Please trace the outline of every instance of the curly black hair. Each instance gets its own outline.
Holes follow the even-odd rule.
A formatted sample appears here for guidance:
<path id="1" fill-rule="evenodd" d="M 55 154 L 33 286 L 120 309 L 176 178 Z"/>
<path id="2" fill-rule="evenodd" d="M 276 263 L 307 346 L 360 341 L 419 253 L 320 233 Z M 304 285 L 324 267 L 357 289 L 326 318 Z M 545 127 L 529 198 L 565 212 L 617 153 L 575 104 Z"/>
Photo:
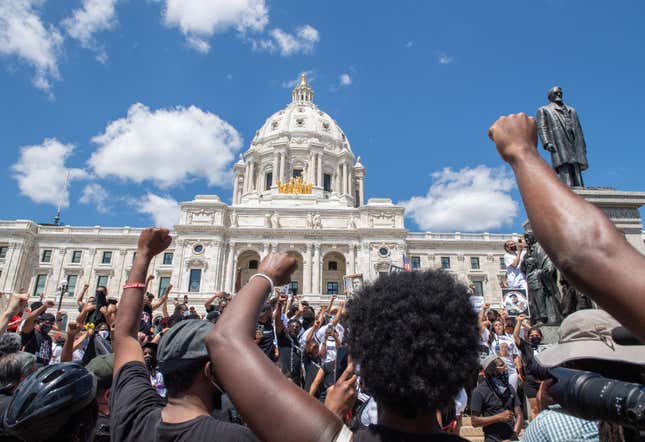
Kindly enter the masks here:
<path id="1" fill-rule="evenodd" d="M 444 407 L 450 403 L 472 374 L 478 370 L 478 356 L 479 334 L 477 316 L 469 300 L 467 288 L 444 270 L 430 270 L 423 272 L 402 272 L 381 276 L 372 284 L 364 286 L 347 305 L 347 324 L 349 329 L 347 343 L 351 357 L 360 364 L 360 373 L 364 385 L 380 405 L 397 414 L 410 418 L 416 417 L 419 413 Z"/>

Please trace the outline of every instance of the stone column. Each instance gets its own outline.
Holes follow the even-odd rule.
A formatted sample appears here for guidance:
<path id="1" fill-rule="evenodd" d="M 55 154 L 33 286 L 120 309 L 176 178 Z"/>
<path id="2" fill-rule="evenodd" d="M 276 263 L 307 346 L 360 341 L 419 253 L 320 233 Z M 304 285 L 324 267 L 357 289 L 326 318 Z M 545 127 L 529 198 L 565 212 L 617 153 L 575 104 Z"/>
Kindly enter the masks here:
<path id="1" fill-rule="evenodd" d="M 321 294 L 320 281 L 321 276 L 320 253 L 320 244 L 314 244 L 314 251 L 312 263 L 312 293 L 317 295 Z"/>
<path id="2" fill-rule="evenodd" d="M 280 176 L 282 181 L 287 181 L 286 174 L 285 166 L 286 160 L 286 152 L 281 152 L 280 157 Z"/>
<path id="3" fill-rule="evenodd" d="M 361 176 L 358 180 L 358 197 L 360 200 L 358 204 L 360 206 L 361 206 L 366 203 L 365 202 L 365 192 L 364 187 L 365 183 L 365 179 Z"/>
<path id="4" fill-rule="evenodd" d="M 347 163 L 343 161 L 342 166 L 342 178 L 343 176 L 342 185 L 342 191 L 343 195 L 348 193 L 348 188 L 347 169 Z"/>
<path id="5" fill-rule="evenodd" d="M 213 291 L 220 291 L 219 279 L 221 271 L 221 266 L 217 265 L 220 261 L 223 249 L 222 242 L 216 241 L 214 247 L 214 251 L 213 255 L 214 257 L 213 262 L 216 264 L 213 267 L 214 276 L 213 277 Z"/>
<path id="6" fill-rule="evenodd" d="M 223 273 L 222 285 L 227 293 L 232 293 L 233 284 L 234 284 L 230 277 L 231 273 L 234 273 L 235 246 L 233 243 L 229 243 L 228 248 L 228 254 L 227 256 L 226 267 Z"/>
<path id="7" fill-rule="evenodd" d="M 352 274 L 356 273 L 355 264 L 356 256 L 355 258 L 356 250 L 356 245 L 355 243 L 351 243 L 349 247 L 349 251 L 348 256 L 349 257 L 348 262 L 347 272 L 348 274 Z"/>
<path id="8" fill-rule="evenodd" d="M 311 293 L 312 289 L 312 244 L 306 244 L 306 248 L 305 255 L 303 259 L 303 293 L 307 294 Z"/>
<path id="9" fill-rule="evenodd" d="M 250 173 L 249 182 L 250 180 L 249 187 L 249 191 L 254 191 L 256 188 L 255 166 L 255 162 L 253 161 L 252 161 L 250 167 Z"/>
<path id="10" fill-rule="evenodd" d="M 322 154 L 318 152 L 317 157 L 317 186 L 320 187 L 322 186 Z"/>
<path id="11" fill-rule="evenodd" d="M 278 171 L 279 165 L 279 155 L 276 151 L 276 153 L 274 153 L 273 168 L 272 175 L 273 173 L 273 181 L 272 186 L 277 186 L 277 183 L 280 178 L 279 177 L 279 169 Z"/>
<path id="12" fill-rule="evenodd" d="M 238 189 L 239 185 L 238 183 L 239 179 L 239 175 L 236 173 L 234 177 L 234 186 L 233 191 L 232 204 L 235 205 L 239 202 L 237 200 L 238 198 Z"/>

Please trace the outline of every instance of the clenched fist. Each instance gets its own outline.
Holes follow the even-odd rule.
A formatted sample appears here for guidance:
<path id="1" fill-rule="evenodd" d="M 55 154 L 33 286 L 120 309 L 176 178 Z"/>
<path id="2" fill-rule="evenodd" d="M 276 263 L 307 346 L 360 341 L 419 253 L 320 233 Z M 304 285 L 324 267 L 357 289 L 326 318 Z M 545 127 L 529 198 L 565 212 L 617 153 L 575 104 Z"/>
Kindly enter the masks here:
<path id="1" fill-rule="evenodd" d="M 296 259 L 284 253 L 271 253 L 265 257 L 259 265 L 258 272 L 266 275 L 271 278 L 275 286 L 280 286 L 289 283 L 291 275 L 296 270 L 297 263 Z"/>
<path id="2" fill-rule="evenodd" d="M 168 248 L 173 238 L 169 235 L 169 231 L 168 229 L 153 227 L 155 228 L 148 228 L 142 231 L 138 241 L 137 254 L 149 258 L 151 258 Z"/>
<path id="3" fill-rule="evenodd" d="M 515 159 L 520 158 L 528 152 L 537 152 L 537 139 L 536 122 L 535 118 L 530 117 L 523 113 L 519 113 L 501 117 L 489 128 L 488 135 L 495 143 L 500 156 L 507 162 L 511 162 Z"/>
<path id="4" fill-rule="evenodd" d="M 28 303 L 29 295 L 24 293 L 22 294 L 15 294 L 11 296 L 7 310 L 10 316 L 16 315 L 24 310 Z"/>

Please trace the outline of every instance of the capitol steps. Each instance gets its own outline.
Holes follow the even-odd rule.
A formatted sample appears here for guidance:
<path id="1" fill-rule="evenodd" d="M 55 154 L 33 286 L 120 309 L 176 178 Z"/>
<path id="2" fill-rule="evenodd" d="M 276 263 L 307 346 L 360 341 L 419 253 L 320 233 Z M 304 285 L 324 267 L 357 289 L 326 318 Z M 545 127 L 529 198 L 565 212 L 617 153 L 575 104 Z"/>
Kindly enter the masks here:
<path id="1" fill-rule="evenodd" d="M 484 442 L 484 435 L 483 430 L 479 427 L 473 427 L 471 421 L 471 417 L 463 417 L 459 435 L 464 438 L 472 442 Z"/>

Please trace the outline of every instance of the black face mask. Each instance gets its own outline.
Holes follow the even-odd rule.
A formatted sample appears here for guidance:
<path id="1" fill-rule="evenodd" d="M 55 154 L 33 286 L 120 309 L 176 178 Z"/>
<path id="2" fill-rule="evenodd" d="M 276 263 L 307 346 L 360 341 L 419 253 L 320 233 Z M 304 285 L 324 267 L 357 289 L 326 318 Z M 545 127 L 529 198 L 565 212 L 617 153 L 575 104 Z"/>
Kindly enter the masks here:
<path id="1" fill-rule="evenodd" d="M 529 340 L 530 344 L 534 347 L 537 347 L 541 342 L 542 338 L 534 336 L 535 337 L 530 337 Z"/>
<path id="2" fill-rule="evenodd" d="M 47 334 L 51 331 L 52 327 L 51 325 L 47 324 L 41 324 L 40 327 L 40 332 L 43 334 Z"/>
<path id="3" fill-rule="evenodd" d="M 153 370 L 156 366 L 156 362 L 153 356 L 147 355 L 145 356 L 144 357 L 144 362 L 148 370 Z"/>

